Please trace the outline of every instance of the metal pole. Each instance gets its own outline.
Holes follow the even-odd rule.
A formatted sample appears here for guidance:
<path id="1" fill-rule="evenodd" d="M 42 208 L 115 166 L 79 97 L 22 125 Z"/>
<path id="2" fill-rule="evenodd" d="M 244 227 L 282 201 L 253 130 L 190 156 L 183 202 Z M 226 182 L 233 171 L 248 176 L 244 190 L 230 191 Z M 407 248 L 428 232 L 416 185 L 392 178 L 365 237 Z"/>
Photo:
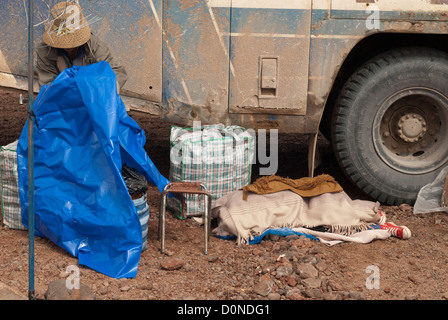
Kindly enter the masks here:
<path id="1" fill-rule="evenodd" d="M 29 290 L 28 295 L 29 299 L 35 299 L 34 278 L 34 230 L 35 226 L 34 217 L 34 139 L 33 135 L 34 127 L 34 87 L 33 80 L 34 74 L 33 70 L 34 62 L 33 48 L 34 38 L 33 25 L 34 5 L 33 0 L 29 0 L 28 3 L 28 214 L 29 246 Z"/>

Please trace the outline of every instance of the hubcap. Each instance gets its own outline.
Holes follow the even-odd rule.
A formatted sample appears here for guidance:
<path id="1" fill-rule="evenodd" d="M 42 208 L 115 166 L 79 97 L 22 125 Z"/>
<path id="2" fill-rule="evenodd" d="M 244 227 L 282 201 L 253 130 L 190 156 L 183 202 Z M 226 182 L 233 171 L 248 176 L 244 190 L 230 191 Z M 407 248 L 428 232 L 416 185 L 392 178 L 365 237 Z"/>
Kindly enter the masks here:
<path id="1" fill-rule="evenodd" d="M 380 108 L 374 120 L 373 129 L 374 146 L 378 154 L 387 165 L 395 170 L 409 174 L 422 174 L 436 170 L 448 162 L 448 131 L 447 127 L 448 111 L 448 99 L 437 92 L 422 88 L 415 88 L 398 93 L 387 100 Z"/>
<path id="2" fill-rule="evenodd" d="M 414 113 L 407 113 L 399 119 L 398 124 L 398 134 L 401 139 L 405 142 L 411 143 L 416 142 L 424 138 L 427 131 L 427 124 L 424 118 L 418 114 Z"/>

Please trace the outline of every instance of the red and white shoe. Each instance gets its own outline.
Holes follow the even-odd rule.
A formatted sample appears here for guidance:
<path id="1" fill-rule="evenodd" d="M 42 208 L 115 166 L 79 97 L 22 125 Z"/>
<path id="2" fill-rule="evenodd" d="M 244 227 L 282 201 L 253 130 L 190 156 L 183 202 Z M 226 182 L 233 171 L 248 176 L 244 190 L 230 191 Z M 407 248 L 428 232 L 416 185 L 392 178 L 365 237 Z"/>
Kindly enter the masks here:
<path id="1" fill-rule="evenodd" d="M 411 233 L 410 229 L 405 226 L 398 226 L 393 223 L 386 223 L 382 225 L 381 224 L 381 229 L 384 230 L 388 230 L 391 235 L 397 237 L 401 239 L 408 239 L 411 237 Z"/>
<path id="2" fill-rule="evenodd" d="M 380 219 L 378 223 L 380 225 L 382 225 L 386 223 L 386 216 L 382 211 L 378 210 L 378 213 L 380 217 Z"/>

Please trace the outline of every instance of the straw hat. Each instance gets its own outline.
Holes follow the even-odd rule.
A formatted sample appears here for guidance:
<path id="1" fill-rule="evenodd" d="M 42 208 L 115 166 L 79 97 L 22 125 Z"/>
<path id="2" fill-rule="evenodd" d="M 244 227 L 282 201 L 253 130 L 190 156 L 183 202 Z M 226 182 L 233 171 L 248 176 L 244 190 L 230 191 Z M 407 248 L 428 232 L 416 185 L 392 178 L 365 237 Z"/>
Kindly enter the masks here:
<path id="1" fill-rule="evenodd" d="M 91 31 L 87 21 L 83 14 L 80 6 L 76 3 L 67 1 L 56 4 L 50 12 L 52 21 L 45 29 L 43 40 L 46 44 L 52 47 L 64 49 L 79 47 L 84 44 L 90 39 Z"/>

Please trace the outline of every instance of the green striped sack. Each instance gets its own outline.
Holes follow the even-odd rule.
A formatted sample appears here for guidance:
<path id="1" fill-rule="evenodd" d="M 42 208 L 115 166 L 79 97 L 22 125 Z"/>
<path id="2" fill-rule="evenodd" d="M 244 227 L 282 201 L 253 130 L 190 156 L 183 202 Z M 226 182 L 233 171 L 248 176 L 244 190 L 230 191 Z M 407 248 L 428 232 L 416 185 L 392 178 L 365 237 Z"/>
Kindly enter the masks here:
<path id="1" fill-rule="evenodd" d="M 174 182 L 202 182 L 212 196 L 212 203 L 221 197 L 239 189 L 251 182 L 251 168 L 254 155 L 254 137 L 244 128 L 237 126 L 226 126 L 219 124 L 189 128 L 183 128 L 176 126 L 171 126 L 170 139 L 170 168 L 169 181 Z M 201 215 L 204 211 L 203 202 L 203 196 L 197 195 L 186 195 L 186 208 L 182 208 L 181 202 L 174 198 L 168 198 L 167 203 L 168 208 L 179 218 Z"/>
<path id="2" fill-rule="evenodd" d="M 25 230 L 26 228 L 23 226 L 21 216 L 21 208 L 19 194 L 18 174 L 17 165 L 17 147 L 18 141 L 16 141 L 0 148 L 0 193 L 3 222 L 4 226 L 13 229 Z"/>

